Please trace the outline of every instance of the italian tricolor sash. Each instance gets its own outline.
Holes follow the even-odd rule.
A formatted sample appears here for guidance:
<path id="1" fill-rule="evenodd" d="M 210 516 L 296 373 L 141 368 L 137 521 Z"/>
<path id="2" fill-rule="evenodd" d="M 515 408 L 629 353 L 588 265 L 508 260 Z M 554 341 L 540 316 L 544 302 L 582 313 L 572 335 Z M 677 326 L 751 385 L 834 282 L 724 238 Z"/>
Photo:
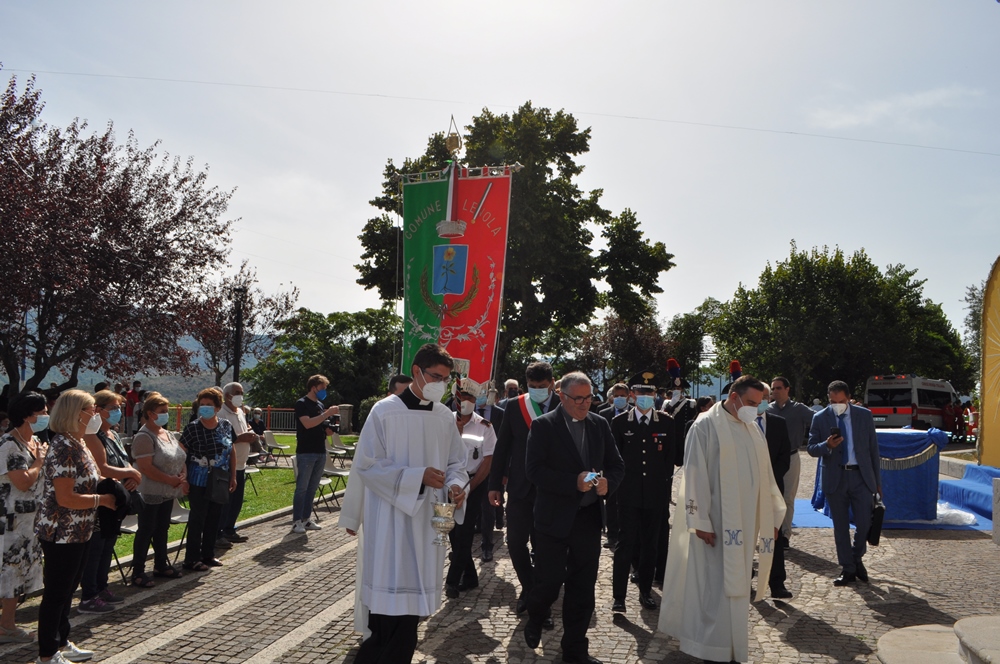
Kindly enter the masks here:
<path id="1" fill-rule="evenodd" d="M 527 393 L 519 398 L 521 411 L 530 431 L 530 429 L 534 420 L 542 414 L 541 406 L 533 401 Z"/>

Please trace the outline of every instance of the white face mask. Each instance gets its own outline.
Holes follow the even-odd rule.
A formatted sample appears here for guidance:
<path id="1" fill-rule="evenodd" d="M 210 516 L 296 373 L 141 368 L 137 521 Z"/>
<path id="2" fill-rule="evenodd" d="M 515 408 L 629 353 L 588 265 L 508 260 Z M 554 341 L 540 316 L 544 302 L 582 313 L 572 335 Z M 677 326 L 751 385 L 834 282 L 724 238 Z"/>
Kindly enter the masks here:
<path id="1" fill-rule="evenodd" d="M 681 395 L 680 391 L 673 391 L 670 398 L 670 403 L 673 404 L 680 400 Z"/>
<path id="2" fill-rule="evenodd" d="M 446 392 L 448 385 L 448 380 L 435 382 L 427 382 L 421 387 L 421 391 L 424 400 L 440 402 Z M 422 371 L 420 371 L 422 380 L 426 381 Z"/>
<path id="3" fill-rule="evenodd" d="M 841 403 L 832 403 L 831 406 L 837 416 L 840 416 L 845 414 L 847 410 L 847 404 Z"/>
<path id="4" fill-rule="evenodd" d="M 475 407 L 475 403 L 462 400 L 460 403 L 460 411 L 463 416 L 471 415 Z"/>
<path id="5" fill-rule="evenodd" d="M 243 404 L 243 395 L 234 395 L 230 398 L 232 403 L 235 408 L 240 408 Z"/>
<path id="6" fill-rule="evenodd" d="M 102 418 L 96 413 L 92 416 L 87 425 L 85 431 L 86 434 L 96 434 L 100 429 L 102 421 Z"/>
<path id="7" fill-rule="evenodd" d="M 747 424 L 753 424 L 757 416 L 757 407 L 742 405 L 737 412 L 737 417 L 743 422 Z M 743 403 L 741 397 L 737 396 L 740 400 L 741 404 Z"/>

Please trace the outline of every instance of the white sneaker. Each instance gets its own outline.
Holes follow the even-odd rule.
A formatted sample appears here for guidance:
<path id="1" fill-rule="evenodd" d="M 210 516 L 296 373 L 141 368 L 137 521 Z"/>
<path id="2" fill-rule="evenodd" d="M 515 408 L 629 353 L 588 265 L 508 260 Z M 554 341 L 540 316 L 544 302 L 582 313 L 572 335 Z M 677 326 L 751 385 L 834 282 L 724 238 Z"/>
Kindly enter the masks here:
<path id="1" fill-rule="evenodd" d="M 305 523 L 304 528 L 307 530 L 317 531 L 322 529 L 322 526 L 315 522 L 310 520 Z"/>
<path id="2" fill-rule="evenodd" d="M 48 660 L 43 660 L 39 657 L 35 659 L 36 664 L 66 664 L 70 661 L 65 659 L 61 653 L 58 651 Z"/>
<path id="3" fill-rule="evenodd" d="M 306 531 L 306 526 L 303 522 L 299 521 L 295 521 L 293 524 L 292 532 L 296 534 L 304 534 Z"/>
<path id="4" fill-rule="evenodd" d="M 94 655 L 94 651 L 87 650 L 79 648 L 74 642 L 68 642 L 66 646 L 62 648 L 60 652 L 62 657 L 69 662 L 83 662 L 92 659 Z"/>

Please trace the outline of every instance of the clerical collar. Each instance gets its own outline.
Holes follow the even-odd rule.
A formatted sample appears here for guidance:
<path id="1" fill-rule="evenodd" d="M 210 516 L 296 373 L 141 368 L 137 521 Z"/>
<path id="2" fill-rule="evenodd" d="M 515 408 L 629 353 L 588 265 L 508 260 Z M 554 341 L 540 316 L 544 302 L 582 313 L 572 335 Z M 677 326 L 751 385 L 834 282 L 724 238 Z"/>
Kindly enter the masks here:
<path id="1" fill-rule="evenodd" d="M 408 387 L 398 396 L 410 410 L 422 410 L 429 411 L 433 410 L 433 405 L 431 401 L 427 400 L 422 400 L 413 393 L 410 387 Z"/>
<path id="2" fill-rule="evenodd" d="M 563 408 L 563 414 L 568 424 L 570 423 L 577 424 L 585 422 L 585 419 L 578 419 L 574 418 Z"/>

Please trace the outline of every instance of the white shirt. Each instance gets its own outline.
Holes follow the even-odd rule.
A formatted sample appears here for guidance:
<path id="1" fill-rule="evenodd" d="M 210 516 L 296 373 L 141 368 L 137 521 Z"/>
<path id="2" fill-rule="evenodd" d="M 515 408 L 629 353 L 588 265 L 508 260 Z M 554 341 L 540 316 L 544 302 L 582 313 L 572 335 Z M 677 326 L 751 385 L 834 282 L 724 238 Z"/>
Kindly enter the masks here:
<path id="1" fill-rule="evenodd" d="M 484 418 L 473 412 L 470 419 L 463 427 L 462 439 L 467 451 L 466 470 L 470 477 L 475 474 L 485 457 L 494 455 L 496 443 L 496 433 L 494 427 L 490 426 Z M 461 415 L 456 414 L 456 418 Z"/>
<path id="2" fill-rule="evenodd" d="M 231 424 L 236 436 L 242 435 L 250 430 L 247 424 L 243 410 L 239 408 L 234 412 L 224 403 L 222 407 L 218 413 L 218 417 L 227 421 Z M 250 443 L 235 443 L 233 447 L 237 471 L 245 470 L 250 448 Z"/>

